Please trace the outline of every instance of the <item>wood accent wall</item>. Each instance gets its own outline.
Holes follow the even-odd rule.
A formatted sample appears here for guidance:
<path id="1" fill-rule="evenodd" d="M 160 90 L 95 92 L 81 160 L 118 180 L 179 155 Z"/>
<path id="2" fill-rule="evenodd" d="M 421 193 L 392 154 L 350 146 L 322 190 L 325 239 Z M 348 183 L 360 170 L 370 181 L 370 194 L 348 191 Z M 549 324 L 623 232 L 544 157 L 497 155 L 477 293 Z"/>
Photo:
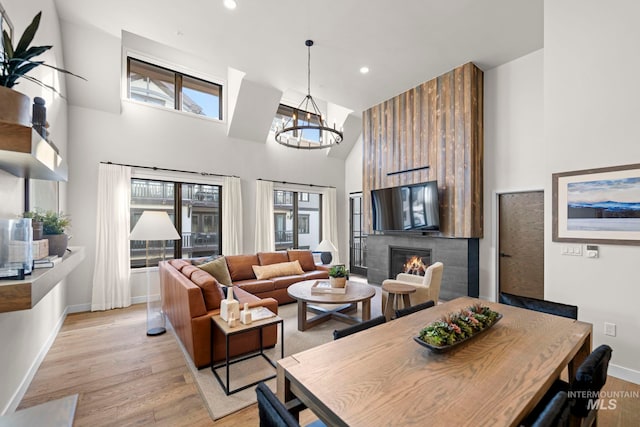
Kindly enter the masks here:
<path id="1" fill-rule="evenodd" d="M 433 180 L 438 180 L 440 203 L 440 235 L 446 237 L 479 238 L 483 236 L 483 72 L 472 63 L 468 63 L 371 108 L 363 113 L 363 176 L 364 222 L 368 232 L 372 232 L 370 190 Z M 429 169 L 390 175 L 386 174 L 425 166 Z"/>

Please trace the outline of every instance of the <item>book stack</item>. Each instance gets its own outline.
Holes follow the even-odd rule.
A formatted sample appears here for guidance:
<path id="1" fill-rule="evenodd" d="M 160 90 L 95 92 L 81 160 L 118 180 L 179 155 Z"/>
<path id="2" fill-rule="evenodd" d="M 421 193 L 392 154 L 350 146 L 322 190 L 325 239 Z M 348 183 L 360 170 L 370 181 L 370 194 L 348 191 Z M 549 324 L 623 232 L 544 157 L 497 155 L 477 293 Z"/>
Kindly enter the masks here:
<path id="1" fill-rule="evenodd" d="M 34 260 L 34 267 L 35 269 L 42 268 L 48 268 L 52 267 L 60 262 L 63 259 L 55 255 L 50 255 L 43 258 L 36 260 Z"/>

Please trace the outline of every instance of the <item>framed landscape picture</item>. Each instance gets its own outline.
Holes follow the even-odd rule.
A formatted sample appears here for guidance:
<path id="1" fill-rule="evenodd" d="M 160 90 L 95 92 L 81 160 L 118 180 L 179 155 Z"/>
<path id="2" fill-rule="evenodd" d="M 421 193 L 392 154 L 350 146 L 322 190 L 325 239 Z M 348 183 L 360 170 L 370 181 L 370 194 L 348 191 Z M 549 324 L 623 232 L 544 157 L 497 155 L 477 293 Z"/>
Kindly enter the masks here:
<path id="1" fill-rule="evenodd" d="M 617 244 L 640 245 L 640 164 L 632 164 L 605 168 L 559 173 L 553 174 L 553 241 L 562 242 L 590 242 L 607 244 Z"/>

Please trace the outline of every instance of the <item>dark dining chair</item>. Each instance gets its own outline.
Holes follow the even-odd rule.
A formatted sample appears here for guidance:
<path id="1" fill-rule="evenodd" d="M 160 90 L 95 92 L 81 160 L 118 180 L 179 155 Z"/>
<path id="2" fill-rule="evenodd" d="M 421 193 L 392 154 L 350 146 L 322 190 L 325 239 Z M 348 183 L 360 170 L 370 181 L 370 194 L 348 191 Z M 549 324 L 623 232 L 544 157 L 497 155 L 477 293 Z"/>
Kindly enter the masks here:
<path id="1" fill-rule="evenodd" d="M 553 397 L 544 407 L 537 417 L 531 422 L 531 427 L 565 427 L 569 426 L 569 401 L 567 392 L 563 391 L 558 391 Z"/>
<path id="2" fill-rule="evenodd" d="M 301 427 L 297 420 L 264 382 L 260 382 L 256 388 L 256 392 L 258 404 L 260 427 Z M 322 421 L 318 420 L 312 423 L 307 425 L 307 427 L 324 427 L 325 425 Z M 298 408 L 298 411 L 304 408 Z"/>
<path id="3" fill-rule="evenodd" d="M 499 295 L 499 301 L 500 303 L 527 309 L 569 318 L 577 320 L 578 316 L 578 307 L 574 305 L 570 305 L 556 302 L 521 296 L 501 292 Z"/>
<path id="4" fill-rule="evenodd" d="M 433 307 L 435 305 L 434 301 L 430 300 L 416 305 L 395 310 L 395 318 L 399 318 L 419 311 Z"/>
<path id="5" fill-rule="evenodd" d="M 345 328 L 340 330 L 334 330 L 333 335 L 335 340 L 342 338 L 347 336 L 370 328 L 384 323 L 386 322 L 385 316 L 379 316 L 374 318 Z"/>
<path id="6" fill-rule="evenodd" d="M 571 384 L 557 379 L 543 399 L 522 424 L 526 426 L 534 425 L 535 420 L 540 419 L 545 410 L 552 405 L 552 401 L 559 392 L 567 393 L 568 406 L 569 412 L 572 416 L 581 420 L 581 426 L 592 426 L 597 419 L 597 409 L 600 404 L 598 400 L 598 393 L 606 383 L 608 367 L 612 352 L 612 348 L 607 345 L 601 345 L 589 354 L 578 368 Z M 540 426 L 547 425 L 556 425 L 554 424 L 540 424 Z"/>
<path id="7" fill-rule="evenodd" d="M 592 425 L 597 416 L 597 409 L 598 405 L 593 401 L 598 399 L 597 395 L 606 383 L 608 368 L 612 353 L 612 348 L 607 345 L 600 345 L 586 357 L 584 361 L 577 369 L 573 383 L 570 386 L 571 395 L 570 406 L 571 413 L 575 416 L 585 419 L 584 425 Z"/>

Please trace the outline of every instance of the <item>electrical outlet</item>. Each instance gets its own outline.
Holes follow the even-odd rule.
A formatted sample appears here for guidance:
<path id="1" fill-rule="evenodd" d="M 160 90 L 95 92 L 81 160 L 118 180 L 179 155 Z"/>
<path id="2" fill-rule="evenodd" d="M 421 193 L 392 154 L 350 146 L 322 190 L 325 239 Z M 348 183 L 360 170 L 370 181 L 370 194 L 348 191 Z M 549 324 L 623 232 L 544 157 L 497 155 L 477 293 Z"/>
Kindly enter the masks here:
<path id="1" fill-rule="evenodd" d="M 604 325 L 604 334 L 607 335 L 615 337 L 616 335 L 616 324 L 607 322 L 605 322 Z"/>
<path id="2" fill-rule="evenodd" d="M 582 245 L 563 245 L 561 248 L 561 254 L 563 255 L 576 256 L 582 256 Z"/>

